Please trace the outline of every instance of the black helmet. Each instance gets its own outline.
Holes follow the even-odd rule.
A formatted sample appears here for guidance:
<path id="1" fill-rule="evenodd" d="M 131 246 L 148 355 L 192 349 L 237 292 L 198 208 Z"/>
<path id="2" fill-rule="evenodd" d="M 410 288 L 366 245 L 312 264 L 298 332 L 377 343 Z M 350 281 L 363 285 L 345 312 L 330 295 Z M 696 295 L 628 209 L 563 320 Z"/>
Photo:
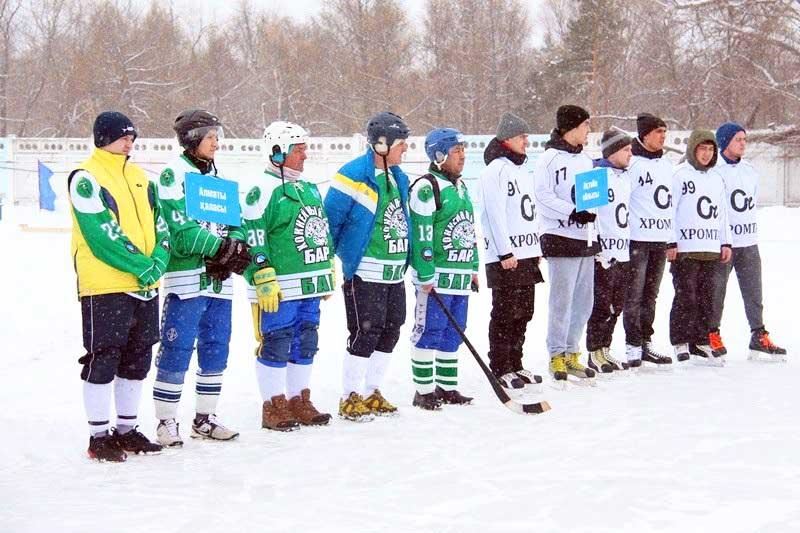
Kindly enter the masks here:
<path id="1" fill-rule="evenodd" d="M 371 118 L 367 125 L 367 141 L 372 146 L 374 151 L 379 154 L 386 154 L 392 146 L 396 140 L 408 138 L 410 130 L 401 117 L 391 112 L 379 112 Z"/>
<path id="2" fill-rule="evenodd" d="M 192 109 L 181 112 L 175 120 L 173 128 L 182 147 L 190 151 L 195 149 L 210 130 L 217 130 L 220 137 L 222 133 L 222 124 L 217 116 L 207 111 L 200 109 Z"/>

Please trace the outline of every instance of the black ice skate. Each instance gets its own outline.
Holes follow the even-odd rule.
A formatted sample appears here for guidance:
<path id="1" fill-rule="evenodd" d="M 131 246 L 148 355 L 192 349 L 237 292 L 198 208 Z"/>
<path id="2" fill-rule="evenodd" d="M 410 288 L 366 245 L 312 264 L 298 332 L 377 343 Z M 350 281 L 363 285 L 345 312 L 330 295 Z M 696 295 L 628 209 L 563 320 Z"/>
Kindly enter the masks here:
<path id="1" fill-rule="evenodd" d="M 753 331 L 749 346 L 750 352 L 748 358 L 750 360 L 757 361 L 761 360 L 773 362 L 787 362 L 787 350 L 776 345 L 772 342 L 767 331 L 763 328 L 758 330 Z"/>
<path id="2" fill-rule="evenodd" d="M 648 342 L 643 343 L 641 361 L 656 365 L 656 368 L 663 369 L 669 369 L 672 362 L 672 358 L 668 356 L 659 353 L 653 348 L 652 343 Z"/>
<path id="3" fill-rule="evenodd" d="M 689 344 L 689 350 L 691 354 L 695 356 L 694 362 L 697 364 L 709 366 L 724 366 L 724 359 L 721 355 L 715 357 L 713 349 L 708 345 Z"/>

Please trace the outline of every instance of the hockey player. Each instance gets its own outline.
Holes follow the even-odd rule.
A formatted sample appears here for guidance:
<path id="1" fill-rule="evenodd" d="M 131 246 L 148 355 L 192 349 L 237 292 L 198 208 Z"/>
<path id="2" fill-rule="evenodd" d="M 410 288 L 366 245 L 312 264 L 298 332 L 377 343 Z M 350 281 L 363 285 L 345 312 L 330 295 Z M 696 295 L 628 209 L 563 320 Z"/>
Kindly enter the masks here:
<path id="1" fill-rule="evenodd" d="M 101 461 L 124 461 L 127 453 L 156 453 L 163 447 L 149 441 L 136 426 L 143 381 L 150 369 L 153 345 L 158 341 L 158 283 L 168 264 L 170 252 L 169 236 L 154 188 L 141 168 L 128 160 L 137 132 L 129 118 L 118 112 L 104 112 L 96 117 L 93 130 L 96 150 L 69 175 L 69 194 L 72 210 L 72 254 L 76 271 L 83 326 L 83 344 L 87 353 L 78 360 L 82 365 L 83 397 L 90 433 L 88 456 Z M 117 416 L 115 429 L 110 428 L 109 415 L 112 384 Z"/>
<path id="2" fill-rule="evenodd" d="M 628 168 L 632 155 L 631 147 L 632 139 L 622 131 L 606 130 L 601 139 L 601 149 L 603 158 L 594 162 L 595 167 L 608 168 L 608 204 L 599 208 L 596 221 L 599 233 L 600 253 L 595 257 L 594 270 L 594 304 L 587 326 L 587 348 L 589 352 L 588 366 L 597 372 L 606 373 L 628 369 L 628 364 L 613 357 L 610 351 L 613 333 L 624 303 L 625 293 L 628 284 L 629 234 L 628 208 L 631 188 Z"/>
<path id="3" fill-rule="evenodd" d="M 581 363 L 579 343 L 585 326 L 592 310 L 594 270 L 594 255 L 600 251 L 596 238 L 587 247 L 587 237 L 597 215 L 588 211 L 576 212 L 575 197 L 575 175 L 592 169 L 592 161 L 583 151 L 590 129 L 588 112 L 579 106 L 565 105 L 557 109 L 557 125 L 545 146 L 546 150 L 537 161 L 534 173 L 536 206 L 540 222 L 540 239 L 543 257 L 547 258 L 550 282 L 547 346 L 550 357 L 550 372 L 555 380 L 566 381 L 568 374 L 580 378 L 594 378 L 595 372 Z"/>
<path id="4" fill-rule="evenodd" d="M 198 173 L 210 176 L 218 175 L 214 157 L 222 131 L 222 125 L 216 116 L 204 110 L 195 109 L 179 113 L 173 128 L 184 152 L 164 168 L 159 177 L 158 192 L 172 236 L 173 254 L 164 277 L 164 298 L 160 348 L 156 360 L 157 374 L 153 392 L 156 416 L 159 420 L 157 434 L 159 442 L 168 447 L 180 447 L 183 443 L 176 418 L 185 376 L 196 342 L 198 357 L 198 369 L 196 379 L 196 413 L 192 425 L 191 437 L 219 440 L 231 440 L 239 435 L 221 424 L 215 414 L 227 362 L 231 329 L 231 302 L 233 295 L 231 273 L 242 274 L 250 259 L 241 229 L 192 219 L 187 215 L 184 185 L 186 173 Z"/>
<path id="5" fill-rule="evenodd" d="M 505 388 L 520 389 L 527 385 L 540 383 L 542 378 L 523 368 L 522 362 L 526 328 L 534 314 L 535 285 L 543 281 L 539 266 L 541 252 L 537 233 L 533 178 L 526 167 L 529 126 L 523 119 L 511 113 L 505 113 L 501 118 L 495 138 L 490 141 L 484 152 L 484 161 L 487 166 L 482 173 L 478 182 L 485 249 L 484 259 L 488 286 L 492 292 L 492 307 L 489 325 L 489 357 L 491 370 Z"/>
<path id="6" fill-rule="evenodd" d="M 653 327 L 657 297 L 665 266 L 665 249 L 673 234 L 673 221 L 672 190 L 673 165 L 665 156 L 663 148 L 666 140 L 666 123 L 661 119 L 648 113 L 642 113 L 637 118 L 638 135 L 632 143 L 633 156 L 629 169 L 631 181 L 630 216 L 630 278 L 623 311 L 623 321 L 626 337 L 626 355 L 630 367 L 640 367 L 643 361 L 662 367 L 673 363 L 671 358 L 658 352 L 652 344 Z"/>
<path id="7" fill-rule="evenodd" d="M 714 351 L 720 354 L 727 353 L 719 332 L 728 279 L 732 269 L 736 270 L 737 278 L 751 332 L 751 338 L 749 346 L 751 358 L 756 359 L 762 355 L 775 359 L 785 359 L 786 350 L 774 344 L 764 326 L 763 319 L 761 262 L 758 244 L 757 221 L 757 208 L 759 184 L 759 174 L 750 162 L 743 158 L 746 148 L 746 131 L 740 124 L 728 122 L 721 125 L 715 133 L 721 156 L 714 169 L 724 178 L 728 219 L 732 235 L 733 257 L 731 263 L 719 264 L 718 273 L 717 293 L 709 344 Z"/>
<path id="8" fill-rule="evenodd" d="M 398 409 L 385 399 L 379 389 L 406 317 L 404 277 L 408 259 L 409 220 L 407 208 L 409 180 L 399 166 L 407 149 L 408 127 L 400 117 L 390 112 L 381 112 L 372 117 L 367 124 L 367 152 L 344 165 L 334 177 L 324 202 L 335 250 L 341 261 L 344 279 L 343 288 L 349 338 L 343 365 L 343 393 L 339 407 L 339 417 L 356 421 L 371 420 L 373 415 L 391 415 Z"/>
<path id="9" fill-rule="evenodd" d="M 253 316 L 258 345 L 255 371 L 262 398 L 262 428 L 283 431 L 295 429 L 299 425 L 326 425 L 332 415 L 319 412 L 312 402 L 309 385 L 314 355 L 318 350 L 318 329 L 320 318 L 320 300 L 333 292 L 332 258 L 327 219 L 322 206 L 322 199 L 316 186 L 302 176 L 309 134 L 300 125 L 279 121 L 269 125 L 263 133 L 270 164 L 255 185 L 242 190 L 244 227 L 253 262 L 245 273 L 246 280 L 254 286 L 251 296 Z"/>
<path id="10" fill-rule="evenodd" d="M 731 241 L 728 223 L 723 178 L 713 168 L 717 159 L 717 144 L 713 133 L 705 130 L 696 130 L 691 133 L 687 147 L 686 161 L 676 168 L 674 181 L 676 197 L 674 236 L 666 252 L 666 258 L 670 261 L 675 293 L 670 314 L 670 339 L 679 360 L 687 358 L 691 352 L 705 362 L 722 363 L 721 354 L 714 354 L 708 344 L 709 334 L 712 328 L 716 266 L 718 262 L 727 263 L 731 260 Z"/>
<path id="11" fill-rule="evenodd" d="M 474 213 L 466 185 L 460 178 L 465 162 L 464 139 L 460 132 L 451 128 L 438 128 L 428 133 L 425 142 L 426 153 L 431 162 L 428 174 L 418 178 L 411 188 L 409 208 L 413 232 L 411 255 L 412 279 L 417 288 L 415 312 L 415 323 L 412 336 L 412 375 L 416 390 L 412 404 L 426 410 L 438 410 L 442 404 L 469 404 L 473 399 L 458 392 L 458 348 L 462 341 L 440 306 L 430 295 L 431 290 L 435 290 L 457 321 L 462 331 L 466 328 L 469 291 L 478 288 L 478 255 L 475 240 Z"/>

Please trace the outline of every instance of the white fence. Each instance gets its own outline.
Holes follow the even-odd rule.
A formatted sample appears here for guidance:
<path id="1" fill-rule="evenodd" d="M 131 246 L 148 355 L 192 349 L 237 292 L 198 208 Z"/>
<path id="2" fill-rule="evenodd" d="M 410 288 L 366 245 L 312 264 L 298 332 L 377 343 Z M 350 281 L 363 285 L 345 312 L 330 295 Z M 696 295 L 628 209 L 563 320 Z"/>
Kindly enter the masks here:
<path id="1" fill-rule="evenodd" d="M 19 222 L 33 223 L 41 216 L 51 216 L 38 212 L 38 185 L 37 162 L 41 161 L 55 172 L 50 182 L 57 196 L 57 207 L 66 194 L 66 177 L 76 164 L 88 156 L 94 147 L 90 138 L 0 138 L 0 201 L 8 206 L 19 207 Z M 752 143 L 748 148 L 748 156 L 761 172 L 760 204 L 764 206 L 777 205 L 800 206 L 800 158 L 788 156 L 780 147 Z M 321 183 L 327 181 L 342 164 L 365 152 L 366 142 L 362 135 L 348 137 L 315 137 L 310 140 L 305 174 L 310 178 Z M 262 139 L 224 139 L 217 154 L 217 163 L 222 175 L 233 178 L 242 173 L 260 172 L 266 159 Z M 131 158 L 155 177 L 163 165 L 182 151 L 174 138 L 141 138 L 136 140 Z M 483 167 L 483 152 L 492 135 L 467 135 L 467 163 L 463 174 L 469 184 L 474 183 Z M 423 150 L 423 137 L 411 137 L 403 168 L 411 175 L 421 175 L 429 164 Z M 542 151 L 548 135 L 530 135 L 528 164 L 532 165 Z M 689 131 L 668 132 L 667 146 L 682 152 L 685 148 Z M 588 152 L 595 157 L 599 156 L 599 134 L 590 134 Z M 671 156 L 676 162 L 680 155 L 671 151 Z M 68 218 L 63 221 L 68 226 Z"/>

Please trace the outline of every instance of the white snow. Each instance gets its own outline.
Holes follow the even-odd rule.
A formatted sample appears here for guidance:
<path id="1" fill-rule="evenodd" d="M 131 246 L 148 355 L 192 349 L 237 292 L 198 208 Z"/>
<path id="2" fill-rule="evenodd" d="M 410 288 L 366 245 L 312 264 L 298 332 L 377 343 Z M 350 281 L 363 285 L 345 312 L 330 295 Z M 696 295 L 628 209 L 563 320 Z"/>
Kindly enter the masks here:
<path id="1" fill-rule="evenodd" d="M 461 391 L 476 396 L 475 405 L 432 413 L 412 409 L 407 322 L 384 388 L 385 395 L 400 405 L 400 416 L 359 425 L 334 419 L 331 426 L 281 434 L 260 429 L 260 401 L 254 376 L 252 326 L 241 283 L 237 287 L 232 348 L 218 413 L 224 423 L 242 431 L 239 441 L 227 443 L 187 441 L 184 449 L 150 457 L 132 457 L 124 464 L 98 464 L 86 459 L 87 437 L 77 359 L 82 354 L 80 320 L 67 233 L 23 232 L 6 219 L 0 226 L 3 289 L 0 326 L 5 381 L 0 390 L 0 425 L 3 431 L 0 459 L 0 530 L 9 532 L 92 531 L 188 531 L 465 532 L 510 531 L 631 532 L 659 531 L 800 532 L 800 426 L 796 412 L 800 375 L 796 358 L 800 342 L 797 320 L 800 210 L 778 207 L 760 210 L 766 318 L 774 340 L 791 350 L 787 365 L 746 362 L 749 333 L 733 275 L 722 332 L 730 351 L 728 366 L 720 369 L 688 365 L 669 372 L 652 372 L 600 382 L 596 388 L 545 389 L 542 395 L 554 409 L 537 417 L 513 414 L 497 401 L 468 352 L 461 351 Z M 313 397 L 320 408 L 336 411 L 346 333 L 341 292 L 322 306 L 321 348 L 313 374 Z M 528 334 L 526 364 L 544 374 L 547 284 L 538 289 L 535 316 Z M 484 355 L 491 293 L 484 289 L 472 302 L 468 335 Z M 668 314 L 672 295 L 671 276 L 666 273 L 659 301 L 656 327 L 658 346 L 668 351 Z M 150 373 L 141 405 L 140 424 L 146 435 L 155 436 Z M 190 371 L 181 408 L 182 431 L 187 438 L 193 406 L 193 375 Z M 620 348 L 623 340 L 619 323 L 614 347 Z"/>

